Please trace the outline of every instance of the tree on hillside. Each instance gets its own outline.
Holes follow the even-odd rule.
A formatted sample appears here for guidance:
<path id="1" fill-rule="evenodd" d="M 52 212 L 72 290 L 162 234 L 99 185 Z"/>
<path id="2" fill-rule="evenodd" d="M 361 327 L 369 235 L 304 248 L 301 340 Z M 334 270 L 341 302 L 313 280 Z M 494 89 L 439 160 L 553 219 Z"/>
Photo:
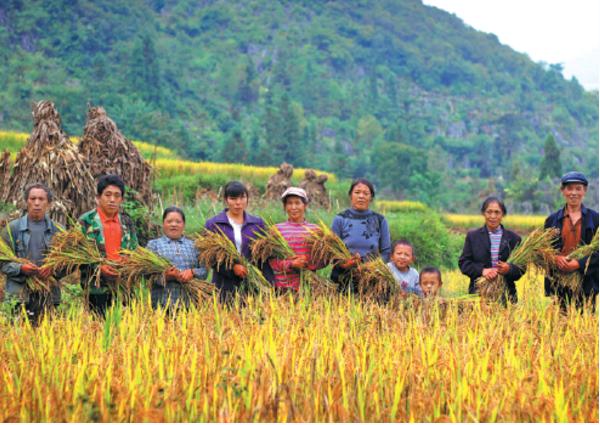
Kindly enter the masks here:
<path id="1" fill-rule="evenodd" d="M 540 180 L 548 176 L 552 178 L 555 177 L 561 177 L 562 173 L 561 169 L 560 152 L 559 148 L 553 136 L 549 134 L 545 141 L 544 148 L 544 156 L 540 165 Z"/>

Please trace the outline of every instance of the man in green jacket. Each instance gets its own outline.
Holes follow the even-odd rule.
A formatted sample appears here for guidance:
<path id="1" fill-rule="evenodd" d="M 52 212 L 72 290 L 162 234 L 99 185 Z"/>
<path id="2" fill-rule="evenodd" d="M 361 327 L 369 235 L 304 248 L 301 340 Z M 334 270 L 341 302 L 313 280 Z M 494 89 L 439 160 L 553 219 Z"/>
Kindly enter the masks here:
<path id="1" fill-rule="evenodd" d="M 17 309 L 24 308 L 33 324 L 37 324 L 45 309 L 58 305 L 60 301 L 60 290 L 58 286 L 52 286 L 50 294 L 31 290 L 26 283 L 28 277 L 37 277 L 43 281 L 47 281 L 51 275 L 51 269 L 42 266 L 45 257 L 51 245 L 53 236 L 59 230 L 47 214 L 52 201 L 52 193 L 46 185 L 41 183 L 35 183 L 27 186 L 23 193 L 27 206 L 27 213 L 18 219 L 11 221 L 2 232 L 1 236 L 8 246 L 12 248 L 17 257 L 28 259 L 25 263 L 5 261 L 1 263 L 0 269 L 6 276 L 6 300 L 10 302 L 16 302 Z"/>
<path id="2" fill-rule="evenodd" d="M 84 233 L 89 238 L 95 241 L 101 253 L 110 260 L 119 261 L 121 257 L 119 253 L 120 249 L 134 249 L 138 246 L 138 242 L 134 225 L 130 217 L 119 211 L 125 195 L 125 186 L 123 180 L 118 175 L 105 175 L 100 178 L 97 184 L 97 193 L 96 198 L 97 208 L 85 213 L 78 219 Z M 91 277 L 94 271 L 91 267 L 81 268 L 82 283 L 89 286 L 87 302 L 90 309 L 100 315 L 104 316 L 107 308 L 113 303 L 113 295 L 109 283 L 117 280 L 118 274 L 112 267 L 103 264 L 100 268 L 100 276 L 99 285 L 92 281 Z"/>

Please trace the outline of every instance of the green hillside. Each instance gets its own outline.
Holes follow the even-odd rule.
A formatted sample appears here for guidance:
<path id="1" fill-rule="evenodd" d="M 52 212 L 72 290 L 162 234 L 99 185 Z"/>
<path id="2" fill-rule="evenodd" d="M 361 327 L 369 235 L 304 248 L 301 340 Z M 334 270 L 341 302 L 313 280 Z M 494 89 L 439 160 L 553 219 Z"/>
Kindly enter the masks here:
<path id="1" fill-rule="evenodd" d="M 366 176 L 373 179 L 388 197 L 417 199 L 450 211 L 475 210 L 481 196 L 492 191 L 505 194 L 513 210 L 542 213 L 556 206 L 556 174 L 575 167 L 595 177 L 593 187 L 597 194 L 598 156 L 598 92 L 586 92 L 576 80 L 565 81 L 558 65 L 535 64 L 524 55 L 500 44 L 494 35 L 476 32 L 454 16 L 416 1 L 252 1 L 134 0 L 126 2 L 80 0 L 8 1 L 0 3 L 0 128 L 27 131 L 31 128 L 30 101 L 46 98 L 55 101 L 69 134 L 81 134 L 88 102 L 103 105 L 129 138 L 152 141 L 174 149 L 184 158 L 269 165 L 286 161 L 334 172 L 341 177 Z M 543 160 L 553 143 L 558 147 L 559 157 Z"/>

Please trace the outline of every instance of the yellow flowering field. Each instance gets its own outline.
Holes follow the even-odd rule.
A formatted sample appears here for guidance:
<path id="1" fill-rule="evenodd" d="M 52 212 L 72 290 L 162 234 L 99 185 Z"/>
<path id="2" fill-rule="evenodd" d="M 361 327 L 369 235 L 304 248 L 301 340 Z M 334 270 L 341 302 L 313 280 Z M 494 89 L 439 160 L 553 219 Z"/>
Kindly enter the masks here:
<path id="1" fill-rule="evenodd" d="M 537 227 L 543 226 L 546 216 L 536 215 L 525 215 L 511 214 L 504 217 L 502 221 L 503 225 L 509 228 L 526 229 L 531 230 Z M 484 224 L 484 217 L 480 214 L 444 214 L 443 217 L 448 222 L 451 227 L 459 227 L 464 229 L 468 229 L 480 227 Z"/>
<path id="2" fill-rule="evenodd" d="M 426 205 L 420 202 L 416 201 L 411 201 L 405 200 L 401 201 L 393 200 L 376 200 L 375 205 L 376 209 L 383 213 L 388 212 L 399 212 L 408 211 L 423 212 L 427 209 Z"/>
<path id="3" fill-rule="evenodd" d="M 27 324 L 0 319 L 0 421 L 470 421 L 598 421 L 598 316 L 589 312 L 561 315 L 555 306 L 540 294 L 541 277 L 530 274 L 519 283 L 520 304 L 506 308 L 449 296 L 464 291 L 468 280 L 456 272 L 444 273 L 445 304 L 415 302 L 393 307 L 362 303 L 346 297 L 308 299 L 285 297 L 248 300 L 247 305 L 226 309 L 212 301 L 172 319 L 140 302 L 110 312 L 105 323 L 76 308 L 33 329 Z"/>
<path id="4" fill-rule="evenodd" d="M 176 153 L 168 148 L 141 141 L 132 141 L 146 160 L 156 159 L 152 164 L 160 176 L 165 177 L 180 175 L 225 175 L 254 180 L 260 179 L 265 181 L 278 170 L 278 167 L 255 166 L 231 163 L 197 162 L 181 160 Z M 25 133 L 6 131 L 0 131 L 0 150 L 6 149 L 15 154 L 26 144 L 29 134 Z M 296 180 L 303 180 L 305 168 L 294 168 L 294 176 Z M 317 174 L 326 174 L 329 182 L 333 183 L 337 181 L 335 174 L 316 170 Z M 71 141 L 78 143 L 80 137 L 70 136 Z"/>

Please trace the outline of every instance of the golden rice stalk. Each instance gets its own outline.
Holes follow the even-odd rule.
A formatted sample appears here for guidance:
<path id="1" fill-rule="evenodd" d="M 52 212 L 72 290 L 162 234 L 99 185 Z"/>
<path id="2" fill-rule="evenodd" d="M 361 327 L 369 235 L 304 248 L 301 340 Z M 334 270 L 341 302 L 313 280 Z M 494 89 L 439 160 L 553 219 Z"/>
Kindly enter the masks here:
<path id="1" fill-rule="evenodd" d="M 533 263 L 546 270 L 550 267 L 550 261 L 552 261 L 553 245 L 558 233 L 557 229 L 552 228 L 544 229 L 540 227 L 533 230 L 510 254 L 506 262 L 523 269 L 529 264 Z M 489 280 L 482 276 L 477 279 L 475 283 L 481 297 L 495 301 L 499 300 L 502 295 L 506 290 L 506 282 L 503 275 L 498 275 L 495 279 Z"/>
<path id="2" fill-rule="evenodd" d="M 322 221 L 320 221 L 317 230 L 313 230 L 309 229 L 309 234 L 305 240 L 310 250 L 310 262 L 313 264 L 337 264 L 342 263 L 352 258 L 352 255 L 342 240 Z"/>
<path id="3" fill-rule="evenodd" d="M 392 273 L 387 265 L 381 257 L 377 257 L 359 265 L 356 271 L 358 291 L 360 295 L 373 300 L 386 300 L 396 292 L 398 287 Z"/>
<path id="4" fill-rule="evenodd" d="M 148 276 L 153 282 L 158 280 L 167 270 L 173 266 L 168 260 L 149 249 L 142 247 L 138 247 L 133 250 L 124 249 L 120 251 L 122 259 L 117 265 L 121 278 L 125 279 L 127 287 L 130 287 L 143 276 Z"/>
<path id="5" fill-rule="evenodd" d="M 214 267 L 218 270 L 222 267 L 231 270 L 235 264 L 241 264 L 247 269 L 248 275 L 244 280 L 243 284 L 249 291 L 267 293 L 271 291 L 272 286 L 264 277 L 258 268 L 252 264 L 242 255 L 237 250 L 233 243 L 223 232 L 219 227 L 216 232 L 206 230 L 199 235 L 195 241 L 195 245 L 199 252 L 199 261 L 210 267 Z"/>
<path id="6" fill-rule="evenodd" d="M 213 295 L 216 291 L 215 285 L 211 283 L 197 278 L 193 278 L 193 279 L 186 283 L 182 285 L 184 290 L 195 304 L 212 299 Z"/>
<path id="7" fill-rule="evenodd" d="M 250 248 L 252 257 L 256 262 L 263 263 L 272 258 L 284 259 L 292 257 L 296 255 L 279 230 L 276 225 L 272 224 L 257 232 L 256 233 L 256 237 L 254 238 Z"/>
<path id="8" fill-rule="evenodd" d="M 314 271 L 306 269 L 305 270 L 301 270 L 300 275 L 301 287 L 304 290 L 310 290 L 310 294 L 318 295 L 329 296 L 334 294 L 337 290 L 337 285 L 330 280 L 324 277 L 320 276 Z"/>

